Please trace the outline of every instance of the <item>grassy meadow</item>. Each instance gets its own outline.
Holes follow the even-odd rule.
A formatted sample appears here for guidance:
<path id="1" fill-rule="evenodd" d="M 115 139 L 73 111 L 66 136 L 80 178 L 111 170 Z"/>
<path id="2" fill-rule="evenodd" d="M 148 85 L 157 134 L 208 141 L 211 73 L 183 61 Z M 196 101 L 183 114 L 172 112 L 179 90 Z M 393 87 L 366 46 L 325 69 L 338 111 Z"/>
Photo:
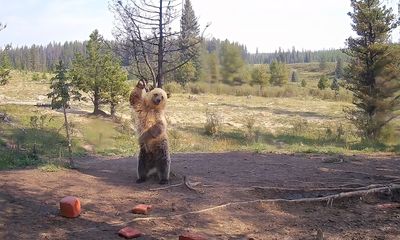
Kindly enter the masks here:
<path id="1" fill-rule="evenodd" d="M 262 91 L 256 86 L 231 86 L 220 84 L 202 82 L 189 84 L 185 89 L 176 84 L 167 84 L 166 88 L 173 96 L 168 100 L 167 113 L 170 143 L 172 152 L 214 152 L 237 151 L 300 153 L 342 153 L 346 154 L 380 152 L 399 152 L 399 140 L 394 137 L 392 128 L 388 130 L 386 144 L 374 144 L 362 143 L 355 129 L 345 118 L 343 108 L 351 107 L 351 94 L 341 88 L 338 95 L 330 89 L 322 90 L 317 89 L 317 83 L 322 73 L 318 70 L 318 63 L 289 65 L 292 69 L 296 69 L 300 78 L 307 81 L 307 87 L 301 87 L 299 82 L 290 82 L 284 87 L 265 87 Z M 32 73 L 14 71 L 9 84 L 0 87 L 0 113 L 6 113 L 7 121 L 0 121 L 0 169 L 46 164 L 44 168 L 52 170 L 52 165 L 62 163 L 67 153 L 65 133 L 62 113 L 48 108 L 32 106 L 37 103 L 49 103 L 46 95 L 49 91 L 49 79 L 32 80 Z M 138 148 L 130 109 L 126 102 L 119 106 L 116 119 L 93 116 L 89 114 L 92 110 L 90 102 L 73 102 L 68 116 L 73 128 L 73 151 L 75 157 L 91 154 L 125 156 L 137 154 Z M 212 135 L 206 133 L 206 124 L 213 129 Z M 326 73 L 333 71 L 334 64 L 329 64 Z M 104 111 L 110 110 L 105 106 Z"/>

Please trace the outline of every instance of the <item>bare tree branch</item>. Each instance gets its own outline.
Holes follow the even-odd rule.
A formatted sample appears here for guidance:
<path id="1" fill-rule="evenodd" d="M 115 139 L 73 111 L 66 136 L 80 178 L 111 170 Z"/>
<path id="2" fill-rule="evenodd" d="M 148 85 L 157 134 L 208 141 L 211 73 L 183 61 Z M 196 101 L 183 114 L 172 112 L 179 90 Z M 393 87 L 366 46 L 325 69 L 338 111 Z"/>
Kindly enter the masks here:
<path id="1" fill-rule="evenodd" d="M 172 23 L 181 15 L 181 1 L 177 0 L 113 0 L 110 6 L 119 25 L 116 26 L 114 34 L 122 50 L 130 56 L 129 58 L 133 61 L 133 65 L 136 70 L 134 75 L 144 80 L 150 73 L 154 86 L 162 87 L 165 74 L 176 70 L 186 64 L 197 55 L 198 50 L 197 46 L 202 42 L 204 30 L 200 36 L 191 40 L 182 38 L 182 36 L 187 36 L 194 32 L 199 32 L 197 23 L 192 23 L 186 29 L 178 31 L 172 29 Z M 148 68 L 145 72 L 143 67 Z"/>
<path id="2" fill-rule="evenodd" d="M 7 26 L 8 25 L 0 23 L 0 31 L 4 30 Z"/>

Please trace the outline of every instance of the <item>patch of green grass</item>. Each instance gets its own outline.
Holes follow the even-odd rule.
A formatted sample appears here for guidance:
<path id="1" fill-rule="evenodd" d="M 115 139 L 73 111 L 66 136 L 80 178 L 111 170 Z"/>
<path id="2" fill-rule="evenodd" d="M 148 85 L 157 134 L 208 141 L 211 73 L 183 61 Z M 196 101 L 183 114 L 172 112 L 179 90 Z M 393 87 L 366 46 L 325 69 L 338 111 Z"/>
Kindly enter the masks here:
<path id="1" fill-rule="evenodd" d="M 42 160 L 24 152 L 19 152 L 10 150 L 4 147 L 0 147 L 0 170 L 7 169 L 17 168 L 21 168 L 29 166 L 37 166 L 42 163 Z"/>
<path id="2" fill-rule="evenodd" d="M 65 167 L 59 164 L 49 163 L 47 163 L 42 165 L 38 168 L 42 171 L 47 172 L 57 172 L 65 169 Z"/>
<path id="3" fill-rule="evenodd" d="M 29 106 L 15 105 L 0 105 L 0 112 L 6 112 L 12 123 L 0 123 L 0 134 L 1 148 L 0 169 L 22 167 L 29 165 L 38 165 L 45 161 L 51 164 L 54 159 L 66 158 L 68 152 L 62 113 L 51 110 Z M 110 120 L 88 115 L 76 115 L 70 114 L 68 118 L 72 121 L 74 128 L 74 132 L 72 136 L 73 157 L 89 154 L 114 155 L 131 155 L 137 151 L 135 136 L 130 132 L 124 131 L 120 124 Z M 47 116 L 44 124 L 32 126 L 31 121 L 31 116 L 43 116 Z M 15 150 L 7 149 L 14 145 Z"/>

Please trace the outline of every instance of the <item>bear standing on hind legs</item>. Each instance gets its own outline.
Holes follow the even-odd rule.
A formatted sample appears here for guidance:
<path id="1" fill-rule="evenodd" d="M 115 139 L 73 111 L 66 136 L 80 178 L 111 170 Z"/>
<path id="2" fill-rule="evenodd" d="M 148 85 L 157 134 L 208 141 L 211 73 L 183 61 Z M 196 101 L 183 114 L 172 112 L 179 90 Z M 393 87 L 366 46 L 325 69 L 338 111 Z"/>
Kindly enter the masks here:
<path id="1" fill-rule="evenodd" d="M 138 178 L 136 182 L 140 183 L 144 182 L 151 173 L 154 168 L 159 176 L 159 183 L 164 184 L 168 183 L 170 170 L 170 159 L 167 135 L 167 124 L 164 111 L 166 105 L 167 95 L 161 88 L 155 88 L 150 91 L 146 91 L 146 83 L 142 80 L 140 80 L 135 88 L 131 93 L 130 98 L 130 103 L 136 112 L 137 114 L 137 129 L 139 136 L 139 140 L 140 150 L 138 160 Z"/>

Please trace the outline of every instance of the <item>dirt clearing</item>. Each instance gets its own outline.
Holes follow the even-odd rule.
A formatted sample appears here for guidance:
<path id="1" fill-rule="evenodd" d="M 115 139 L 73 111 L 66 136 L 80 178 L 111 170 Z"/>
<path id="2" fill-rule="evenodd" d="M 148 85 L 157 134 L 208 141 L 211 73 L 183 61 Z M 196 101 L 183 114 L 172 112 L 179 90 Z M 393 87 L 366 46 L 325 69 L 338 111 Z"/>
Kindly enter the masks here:
<path id="1" fill-rule="evenodd" d="M 262 154 L 232 152 L 222 153 L 177 154 L 173 156 L 171 185 L 179 184 L 186 175 L 196 192 L 183 185 L 154 190 L 160 187 L 154 179 L 142 184 L 136 184 L 136 158 L 100 158 L 90 157 L 77 160 L 78 170 L 65 170 L 52 173 L 40 171 L 36 169 L 0 171 L 0 239 L 121 239 L 117 234 L 118 230 L 126 226 L 136 227 L 147 235 L 140 239 L 177 239 L 178 235 L 186 231 L 200 232 L 214 239 L 316 239 L 318 230 L 324 234 L 325 239 L 400 239 L 400 209 L 396 201 L 400 201 L 400 191 L 387 191 L 377 194 L 371 194 L 348 198 L 336 199 L 328 207 L 326 201 L 306 203 L 264 201 L 270 199 L 289 199 L 316 198 L 343 192 L 348 192 L 372 185 L 377 186 L 400 183 L 400 157 L 391 155 L 361 156 L 349 156 Z M 58 208 L 59 200 L 66 195 L 74 195 L 81 199 L 83 212 L 79 218 L 67 219 L 59 216 Z M 129 210 L 139 203 L 152 204 L 154 209 L 147 216 L 131 214 Z"/>

